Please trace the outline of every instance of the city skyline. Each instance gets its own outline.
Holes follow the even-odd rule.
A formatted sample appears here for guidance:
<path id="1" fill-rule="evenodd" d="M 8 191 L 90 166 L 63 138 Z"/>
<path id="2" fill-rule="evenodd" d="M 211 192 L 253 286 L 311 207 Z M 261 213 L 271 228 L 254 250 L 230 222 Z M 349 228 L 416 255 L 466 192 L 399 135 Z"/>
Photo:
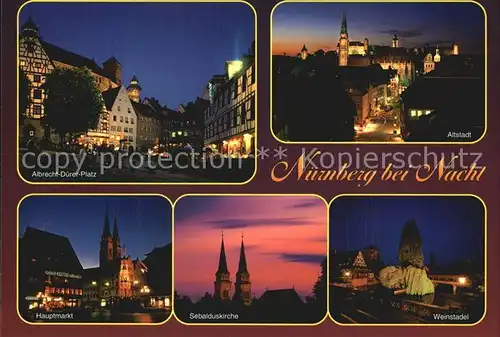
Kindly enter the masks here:
<path id="1" fill-rule="evenodd" d="M 193 300 L 198 299 L 207 292 L 212 294 L 221 245 L 221 234 L 223 230 L 225 248 L 231 280 L 234 284 L 239 259 L 242 236 L 244 240 L 248 268 L 252 285 L 252 295 L 259 297 L 267 290 L 294 288 L 302 298 L 309 295 L 321 269 L 320 263 L 326 258 L 327 230 L 325 225 L 327 220 L 326 205 L 321 199 L 315 197 L 239 196 L 212 196 L 208 197 L 186 197 L 177 202 L 175 224 L 175 286 L 180 296 L 187 295 Z M 196 277 L 192 276 L 196 270 Z"/>
<path id="2" fill-rule="evenodd" d="M 123 85 L 127 87 L 133 75 L 136 75 L 142 88 L 142 97 L 154 97 L 170 108 L 176 109 L 178 105 L 193 101 L 202 95 L 205 86 L 213 75 L 224 73 L 225 62 L 239 58 L 248 51 L 255 37 L 254 14 L 253 9 L 243 3 L 42 3 L 30 3 L 21 10 L 19 16 L 20 26 L 31 17 L 40 30 L 41 37 L 48 42 L 70 51 L 95 60 L 100 65 L 111 56 L 116 57 L 123 67 Z"/>
<path id="3" fill-rule="evenodd" d="M 436 261 L 441 265 L 451 264 L 476 257 L 480 254 L 484 254 L 484 207 L 481 201 L 473 197 L 363 197 L 343 197 L 333 201 L 330 208 L 330 248 L 340 250 L 354 250 L 363 249 L 373 244 L 380 249 L 382 261 L 386 264 L 393 265 L 398 264 L 398 252 L 401 233 L 405 223 L 411 220 L 415 221 L 421 236 L 425 263 L 429 263 L 430 253 L 434 254 Z"/>
<path id="4" fill-rule="evenodd" d="M 485 21 L 483 10 L 477 5 L 473 3 L 421 3 L 284 3 L 275 9 L 272 20 L 272 54 L 277 55 L 285 53 L 291 55 L 299 53 L 304 43 L 310 52 L 314 52 L 319 49 L 327 50 L 335 50 L 338 42 L 342 16 L 346 15 L 350 41 L 368 39 L 371 45 L 391 45 L 392 36 L 396 34 L 400 41 L 400 46 L 410 48 L 426 44 L 448 46 L 455 42 L 463 53 L 484 53 Z M 464 19 L 468 24 L 464 25 Z"/>
<path id="5" fill-rule="evenodd" d="M 172 243 L 171 222 L 171 205 L 168 200 L 160 196 L 125 196 L 121 197 L 89 196 L 32 196 L 23 200 L 19 208 L 19 237 L 21 237 L 28 226 L 55 234 L 67 237 L 71 243 L 82 265 L 85 269 L 99 266 L 99 249 L 106 211 L 108 210 L 111 229 L 116 215 L 120 240 L 128 255 L 134 258 L 144 259 L 144 254 L 151 252 L 155 248 Z"/>

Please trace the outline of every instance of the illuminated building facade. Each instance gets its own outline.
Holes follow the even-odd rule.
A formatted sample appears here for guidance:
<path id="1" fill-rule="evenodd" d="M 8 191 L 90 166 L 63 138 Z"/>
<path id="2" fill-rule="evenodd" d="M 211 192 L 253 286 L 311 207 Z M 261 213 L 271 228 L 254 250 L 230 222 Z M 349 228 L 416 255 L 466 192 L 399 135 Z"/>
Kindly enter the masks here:
<path id="1" fill-rule="evenodd" d="M 155 248 L 150 252 L 145 254 L 146 258 L 142 261 L 147 268 L 146 281 L 153 291 L 150 300 L 150 305 L 153 307 L 171 310 L 172 304 L 172 245 L 170 244 L 164 246 Z"/>
<path id="2" fill-rule="evenodd" d="M 142 103 L 137 103 L 134 101 L 132 101 L 132 105 L 137 116 L 137 148 L 142 152 L 146 152 L 152 149 L 160 143 L 161 130 L 162 130 L 161 116 L 157 112 L 151 105 Z"/>
<path id="3" fill-rule="evenodd" d="M 361 251 L 339 252 L 334 251 L 331 255 L 330 269 L 330 282 L 337 286 L 348 288 L 356 288 L 368 285 L 375 280 L 374 274 L 369 270 L 362 252 Z"/>
<path id="4" fill-rule="evenodd" d="M 68 238 L 31 227 L 27 227 L 23 235 L 19 240 L 19 310 L 22 315 L 29 312 L 65 309 L 69 310 L 79 308 L 82 303 L 83 290 L 82 283 L 82 266 Z"/>
<path id="5" fill-rule="evenodd" d="M 228 268 L 223 236 L 222 235 L 221 245 L 218 268 L 215 274 L 214 291 L 214 298 L 218 300 L 232 300 L 239 301 L 246 305 L 250 305 L 252 300 L 251 285 L 250 274 L 248 271 L 245 251 L 243 237 L 241 243 L 239 263 L 236 275 L 234 294 L 231 297 L 232 290 L 232 286 L 229 269 Z"/>
<path id="6" fill-rule="evenodd" d="M 222 82 L 219 77 L 214 78 L 208 85 L 212 94 L 209 98 L 210 106 L 206 108 L 204 115 L 205 136 L 204 141 L 205 146 L 210 148 L 213 152 L 228 156 L 240 156 L 245 157 L 253 153 L 255 149 L 256 76 L 253 57 L 243 61 L 231 61 L 226 63 L 226 71 L 225 80 Z"/>
<path id="7" fill-rule="evenodd" d="M 343 84 L 343 86 L 356 106 L 357 113 L 355 118 L 355 122 L 362 123 L 369 117 L 370 113 L 375 111 L 379 105 L 385 105 L 387 101 L 388 90 L 388 86 L 392 78 L 392 74 L 387 70 L 382 69 L 381 65 L 375 64 L 362 67 L 358 66 L 349 66 L 339 67 L 338 71 L 338 75 Z"/>
<path id="8" fill-rule="evenodd" d="M 172 125 L 171 136 L 171 143 L 178 147 L 182 147 L 191 148 L 199 153 L 203 149 L 204 141 L 203 139 L 204 135 L 204 115 L 205 111 L 210 105 L 210 101 L 199 97 L 193 102 L 189 102 L 186 104 L 180 104 L 175 113 L 176 119 L 176 125 Z"/>
<path id="9" fill-rule="evenodd" d="M 137 122 L 137 115 L 130 99 L 129 99 L 127 90 L 122 86 L 121 86 L 107 90 L 102 93 L 106 109 L 109 122 L 109 135 L 108 144 L 112 144 L 116 147 L 125 149 L 131 146 L 135 149 L 136 148 Z"/>
<path id="10" fill-rule="evenodd" d="M 83 272 L 83 301 L 86 306 L 97 307 L 111 307 L 119 305 L 120 300 L 135 299 L 140 300 L 148 306 L 152 292 L 146 281 L 147 267 L 139 259 L 133 260 L 130 256 L 126 256 L 125 250 L 121 245 L 116 217 L 115 219 L 112 234 L 110 230 L 110 223 L 108 213 L 105 218 L 103 231 L 101 237 L 99 255 L 99 267 L 86 269 Z"/>
<path id="11" fill-rule="evenodd" d="M 396 71 L 396 76 L 392 77 L 389 88 L 391 96 L 397 97 L 412 83 L 415 77 L 415 65 L 406 49 L 399 46 L 399 40 L 397 36 L 393 36 L 391 46 L 370 46 L 368 38 L 366 38 L 362 41 L 349 41 L 346 16 L 343 15 L 341 26 L 339 41 L 337 47 L 338 63 L 340 67 L 349 66 L 368 66 L 372 64 L 380 64 L 385 71 L 391 69 Z"/>
<path id="12" fill-rule="evenodd" d="M 55 69 L 71 69 L 85 67 L 91 72 L 97 87 L 101 92 L 117 87 L 121 84 L 121 64 L 113 57 L 104 62 L 102 68 L 94 60 L 71 52 L 47 42 L 40 37 L 38 28 L 31 18 L 22 26 L 19 38 L 19 68 L 25 73 L 30 85 L 29 103 L 24 114 L 25 118 L 21 127 L 21 137 L 40 139 L 47 135 L 42 119 L 45 114 L 43 102 L 45 96 L 42 87 L 47 75 Z M 107 137 L 107 113 L 104 108 L 100 119 L 91 137 L 97 142 L 104 142 Z M 59 142 L 58 137 L 52 137 L 52 142 Z"/>

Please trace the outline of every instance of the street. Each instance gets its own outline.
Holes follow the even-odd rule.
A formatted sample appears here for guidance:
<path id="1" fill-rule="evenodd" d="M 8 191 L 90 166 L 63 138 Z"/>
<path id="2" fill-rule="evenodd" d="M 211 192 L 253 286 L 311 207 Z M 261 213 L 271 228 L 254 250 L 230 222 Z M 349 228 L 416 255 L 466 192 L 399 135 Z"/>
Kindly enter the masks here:
<path id="1" fill-rule="evenodd" d="M 400 107 L 396 107 L 389 111 L 384 111 L 382 110 L 374 113 L 365 126 L 362 131 L 357 131 L 355 141 L 362 142 L 401 142 L 403 141 L 400 135 L 399 117 L 400 113 Z"/>

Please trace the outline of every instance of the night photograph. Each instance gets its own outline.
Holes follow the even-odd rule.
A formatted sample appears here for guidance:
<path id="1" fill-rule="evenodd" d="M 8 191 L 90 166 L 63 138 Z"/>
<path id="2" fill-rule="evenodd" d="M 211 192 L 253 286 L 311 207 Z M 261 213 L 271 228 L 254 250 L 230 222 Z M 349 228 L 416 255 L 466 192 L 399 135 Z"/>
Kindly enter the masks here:
<path id="1" fill-rule="evenodd" d="M 329 265 L 330 313 L 334 321 L 341 324 L 375 324 L 471 325 L 481 321 L 485 312 L 486 284 L 485 229 L 486 225 L 485 208 L 480 200 L 472 196 L 375 196 L 344 196 L 333 200 L 330 210 L 330 244 Z"/>
<path id="2" fill-rule="evenodd" d="M 174 258 L 175 271 L 174 282 L 175 292 L 174 299 L 175 315 L 182 322 L 188 324 L 317 324 L 327 316 L 327 207 L 323 200 L 314 196 L 186 196 L 175 204 L 175 242 L 176 248 Z"/>
<path id="3" fill-rule="evenodd" d="M 18 313 L 24 321 L 37 324 L 52 323 L 124 323 L 149 324 L 165 322 L 172 314 L 172 211 L 170 202 L 162 196 L 56 196 L 34 195 L 23 200 L 19 206 L 18 241 Z"/>
<path id="4" fill-rule="evenodd" d="M 443 3 L 355 3 L 305 3 L 290 2 L 277 5 L 272 16 L 272 79 L 272 131 L 279 140 L 287 142 L 363 142 L 394 143 L 413 142 L 468 143 L 477 141 L 483 136 L 486 127 L 485 54 L 485 14 L 479 5 L 471 2 Z"/>
<path id="5" fill-rule="evenodd" d="M 38 3 L 31 2 L 21 8 L 18 20 L 18 44 L 19 152 L 18 165 L 20 176 L 31 182 L 91 182 L 240 183 L 248 181 L 255 172 L 256 119 L 255 18 L 253 9 L 245 3 L 171 3 L 111 2 Z"/>

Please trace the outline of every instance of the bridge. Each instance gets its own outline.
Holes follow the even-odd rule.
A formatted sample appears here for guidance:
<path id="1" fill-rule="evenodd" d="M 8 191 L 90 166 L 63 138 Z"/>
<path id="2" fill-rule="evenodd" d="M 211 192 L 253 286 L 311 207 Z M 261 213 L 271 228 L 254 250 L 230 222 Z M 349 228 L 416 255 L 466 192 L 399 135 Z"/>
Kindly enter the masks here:
<path id="1" fill-rule="evenodd" d="M 449 285 L 453 287 L 453 295 L 456 295 L 456 292 L 459 287 L 470 287 L 472 284 L 471 280 L 467 277 L 463 275 L 457 275 L 435 274 L 431 274 L 428 277 L 436 287 L 438 284 Z"/>

